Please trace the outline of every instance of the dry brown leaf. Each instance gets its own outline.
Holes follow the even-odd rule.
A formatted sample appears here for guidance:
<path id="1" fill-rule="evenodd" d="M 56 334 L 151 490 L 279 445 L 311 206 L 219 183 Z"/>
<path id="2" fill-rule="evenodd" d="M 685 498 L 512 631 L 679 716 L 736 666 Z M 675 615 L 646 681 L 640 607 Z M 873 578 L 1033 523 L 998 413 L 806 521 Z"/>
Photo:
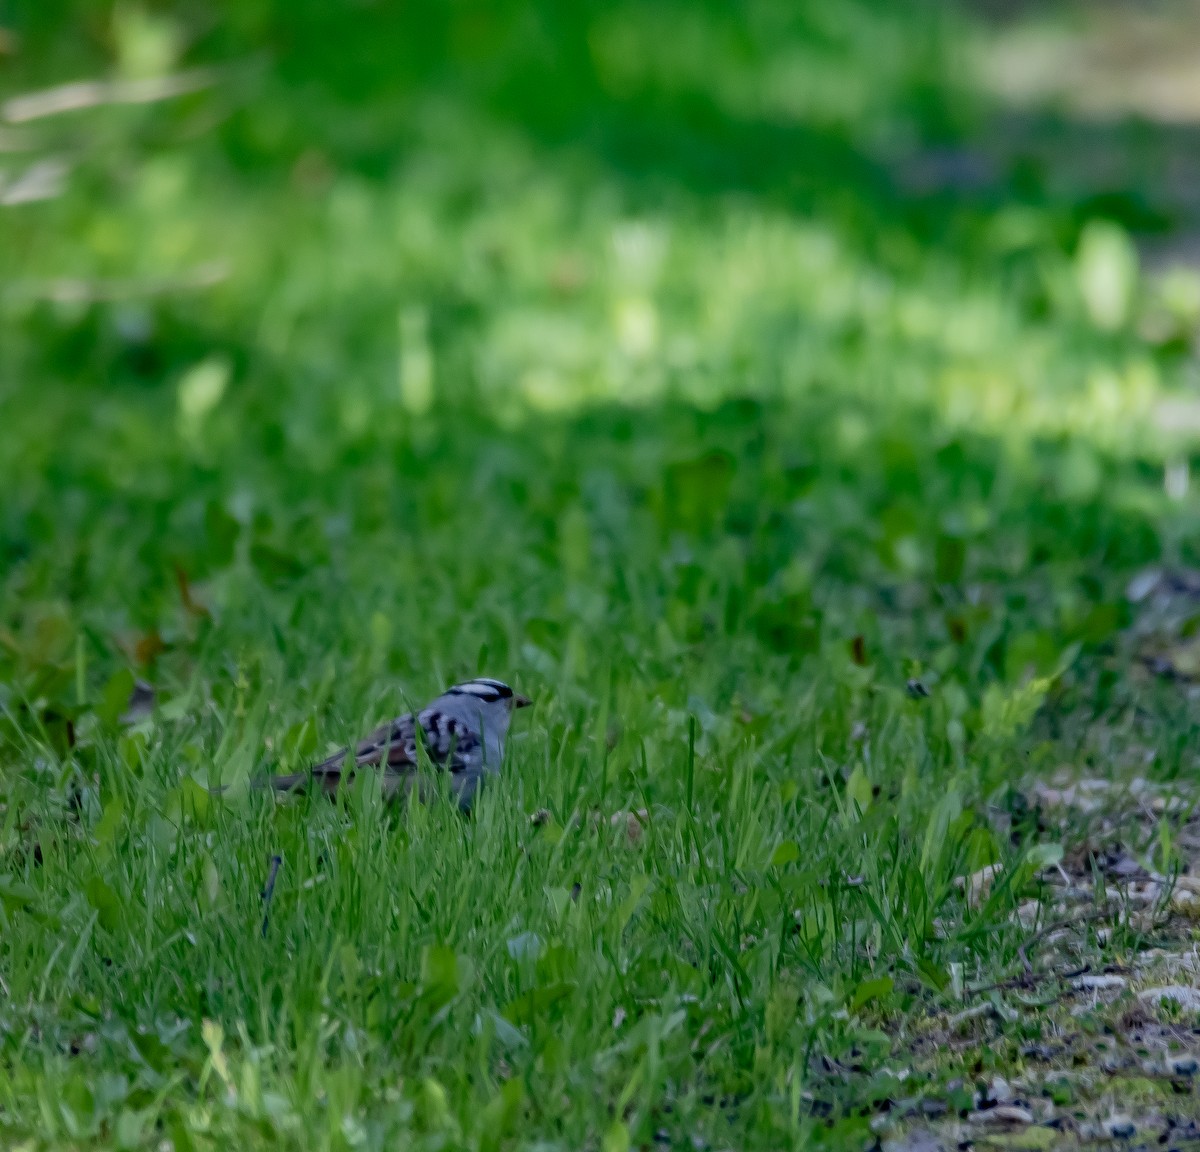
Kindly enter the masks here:
<path id="1" fill-rule="evenodd" d="M 987 896 L 997 875 L 1003 870 L 1003 865 L 998 863 L 986 866 L 969 876 L 960 876 L 954 879 L 954 886 L 965 893 L 968 906 L 973 908 L 978 906 Z"/>

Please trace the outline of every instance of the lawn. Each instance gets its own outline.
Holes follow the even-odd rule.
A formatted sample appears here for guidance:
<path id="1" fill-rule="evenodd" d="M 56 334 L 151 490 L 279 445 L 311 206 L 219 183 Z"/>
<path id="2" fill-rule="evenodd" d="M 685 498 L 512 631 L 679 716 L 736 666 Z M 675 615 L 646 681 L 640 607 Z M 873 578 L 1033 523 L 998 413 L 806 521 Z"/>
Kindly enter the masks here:
<path id="1" fill-rule="evenodd" d="M 1003 62 L 1100 56 L 1124 9 L 1043 7 L 998 23 L 982 7 L 864 0 L 402 4 L 231 0 L 211 4 L 9 0 L 0 16 L 0 1141 L 12 1148 L 687 1149 L 1054 1147 L 1100 1139 L 1198 1143 L 1200 823 L 1200 574 L 1200 338 L 1196 124 L 1133 95 L 1125 108 L 1013 83 Z M 390 809 L 365 775 L 335 799 L 277 798 L 250 782 L 303 767 L 455 681 L 500 676 L 536 702 L 516 716 L 504 771 L 465 818 L 447 801 Z M 1188 43 L 1187 4 L 1161 38 Z"/>

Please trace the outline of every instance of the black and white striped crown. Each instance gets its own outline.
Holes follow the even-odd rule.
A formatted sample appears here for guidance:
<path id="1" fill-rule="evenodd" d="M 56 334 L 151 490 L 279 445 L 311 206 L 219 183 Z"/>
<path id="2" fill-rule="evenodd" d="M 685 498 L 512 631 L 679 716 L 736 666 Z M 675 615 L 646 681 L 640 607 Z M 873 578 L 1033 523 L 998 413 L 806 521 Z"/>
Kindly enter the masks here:
<path id="1" fill-rule="evenodd" d="M 513 689 L 501 681 L 484 677 L 479 677 L 454 686 L 448 689 L 444 695 L 467 695 L 476 697 L 485 702 L 491 703 L 504 699 L 511 699 L 514 695 Z"/>

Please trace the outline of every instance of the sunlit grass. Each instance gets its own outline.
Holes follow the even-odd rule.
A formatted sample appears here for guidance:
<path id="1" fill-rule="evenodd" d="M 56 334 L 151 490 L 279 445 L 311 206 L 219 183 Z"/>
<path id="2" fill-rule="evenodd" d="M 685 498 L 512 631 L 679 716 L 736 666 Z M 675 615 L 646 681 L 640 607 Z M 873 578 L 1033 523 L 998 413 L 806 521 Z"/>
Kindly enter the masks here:
<path id="1" fill-rule="evenodd" d="M 366 68 L 356 104 L 336 86 L 351 86 L 320 44 L 296 61 L 234 60 L 211 88 L 148 107 L 100 107 L 40 122 L 20 154 L 71 165 L 61 195 L 0 210 L 0 1129 L 9 1143 L 173 1147 L 861 1147 L 885 1102 L 943 1086 L 906 1079 L 905 1029 L 964 981 L 988 983 L 1011 971 L 1023 933 L 1012 910 L 1036 891 L 1035 874 L 1059 849 L 1017 791 L 1028 775 L 1104 755 L 1092 772 L 1185 776 L 1195 764 L 1194 700 L 1130 668 L 1128 577 L 1149 562 L 1196 563 L 1187 428 L 1189 287 L 1146 277 L 1128 235 L 1109 221 L 1078 238 L 1057 206 L 960 202 L 927 228 L 895 188 L 885 188 L 880 132 L 949 132 L 951 98 L 935 68 L 937 34 L 864 5 L 793 17 L 766 4 L 731 29 L 716 14 L 633 8 L 554 27 L 564 54 L 586 44 L 597 73 L 581 95 L 559 77 L 578 129 L 563 133 L 496 77 L 430 80 L 398 95 Z M 295 770 L 371 725 L 479 672 L 503 676 L 536 698 L 502 777 L 469 821 L 444 804 L 389 813 L 366 781 L 334 803 L 277 802 L 242 786 L 266 769 Z M 111 30 L 116 76 L 189 65 L 187 35 L 127 9 Z M 991 896 L 971 907 L 962 875 L 1005 865 Z M 157 693 L 150 715 L 125 716 L 135 672 Z M 660 53 L 626 52 L 630 31 L 679 38 Z M 910 90 L 923 74 L 947 107 L 925 112 Z M 490 23 L 438 47 L 456 62 Z"/>

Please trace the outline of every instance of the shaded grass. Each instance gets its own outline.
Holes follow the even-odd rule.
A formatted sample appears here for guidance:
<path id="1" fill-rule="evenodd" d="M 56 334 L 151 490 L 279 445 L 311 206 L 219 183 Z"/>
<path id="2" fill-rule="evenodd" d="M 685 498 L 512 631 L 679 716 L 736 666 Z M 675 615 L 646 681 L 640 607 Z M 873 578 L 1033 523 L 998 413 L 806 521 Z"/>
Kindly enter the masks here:
<path id="1" fill-rule="evenodd" d="M 1024 932 L 1012 917 L 1057 838 L 1021 805 L 1024 778 L 1093 755 L 1112 774 L 1184 775 L 1196 761 L 1194 703 L 1178 687 L 1128 675 L 1126 581 L 1143 564 L 1194 560 L 1192 505 L 1163 495 L 1162 463 L 1192 449 L 1154 426 L 1155 406 L 1179 390 L 1179 353 L 1091 323 L 1062 206 L 964 205 L 962 251 L 948 250 L 867 157 L 871 132 L 900 118 L 936 140 L 953 120 L 944 88 L 932 112 L 902 82 L 881 73 L 867 110 L 756 127 L 744 67 L 711 13 L 695 58 L 728 76 L 705 103 L 694 62 L 614 93 L 586 76 L 540 121 L 511 61 L 478 90 L 437 52 L 393 90 L 369 67 L 305 84 L 332 57 L 305 20 L 256 9 L 287 43 L 233 22 L 226 31 L 280 52 L 207 92 L 155 109 L 105 109 L 45 130 L 37 149 L 66 149 L 77 164 L 63 197 L 5 214 L 0 536 L 1 878 L 0 1121 L 9 1137 L 53 1144 L 555 1146 L 860 1144 L 910 1068 L 899 1030 L 950 993 L 956 964 L 975 982 L 1013 972 Z M 467 823 L 444 805 L 387 813 L 366 781 L 336 803 L 278 804 L 239 785 L 269 766 L 290 770 L 461 677 L 501 674 L 538 700 L 515 734 L 504 778 Z M 585 13 L 546 35 L 569 62 L 605 32 Z M 969 908 L 953 879 L 996 861 L 1006 866 L 989 900 Z M 136 670 L 159 694 L 149 718 L 121 721 Z M 604 125 L 645 136 L 650 178 Z M 820 39 L 784 23 L 778 43 L 808 50 Z M 267 910 L 260 894 L 274 854 L 283 860 Z M 807 149 L 798 195 L 787 148 Z M 731 166 L 704 180 L 704 151 Z"/>

